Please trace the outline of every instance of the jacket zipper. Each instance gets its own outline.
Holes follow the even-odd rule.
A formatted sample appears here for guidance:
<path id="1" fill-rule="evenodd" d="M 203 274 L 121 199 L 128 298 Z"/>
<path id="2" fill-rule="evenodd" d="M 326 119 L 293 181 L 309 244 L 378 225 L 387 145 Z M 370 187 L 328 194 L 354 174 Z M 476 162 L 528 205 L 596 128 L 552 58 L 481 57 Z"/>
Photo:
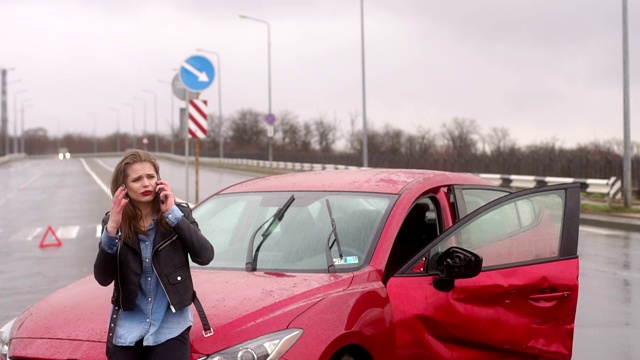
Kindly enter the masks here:
<path id="1" fill-rule="evenodd" d="M 120 251 L 121 245 L 119 242 L 117 250 L 117 267 L 116 265 L 117 271 L 118 283 L 119 297 L 120 309 L 123 309 L 122 296 L 121 282 L 120 275 L 120 264 L 119 266 L 120 260 Z"/>
<path id="2" fill-rule="evenodd" d="M 169 306 L 172 312 L 173 313 L 177 312 L 176 311 L 166 290 L 153 264 L 153 255 L 158 251 L 165 247 L 177 238 L 177 234 L 173 234 L 175 235 L 165 241 L 157 248 L 153 251 L 151 258 L 152 259 L 151 264 L 153 270 L 155 274 L 158 279 L 161 286 L 169 303 Z"/>

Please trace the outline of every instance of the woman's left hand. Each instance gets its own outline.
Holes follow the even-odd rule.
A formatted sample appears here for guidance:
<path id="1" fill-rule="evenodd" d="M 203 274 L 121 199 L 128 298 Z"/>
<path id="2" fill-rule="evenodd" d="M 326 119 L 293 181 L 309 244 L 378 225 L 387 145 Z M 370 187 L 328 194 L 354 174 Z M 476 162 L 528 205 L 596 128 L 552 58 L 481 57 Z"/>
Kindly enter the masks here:
<path id="1" fill-rule="evenodd" d="M 169 185 L 165 180 L 158 180 L 156 184 L 156 193 L 158 194 L 160 201 L 160 209 L 162 213 L 166 213 L 175 203 L 175 195 L 173 194 Z"/>

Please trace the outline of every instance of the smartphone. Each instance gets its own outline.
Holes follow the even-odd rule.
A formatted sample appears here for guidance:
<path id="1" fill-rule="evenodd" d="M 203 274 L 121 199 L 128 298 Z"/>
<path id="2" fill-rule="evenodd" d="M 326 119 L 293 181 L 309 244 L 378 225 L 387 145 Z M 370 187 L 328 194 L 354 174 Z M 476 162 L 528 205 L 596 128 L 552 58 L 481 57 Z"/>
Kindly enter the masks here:
<path id="1" fill-rule="evenodd" d="M 157 192 L 157 194 L 160 198 L 160 202 L 161 204 L 165 204 L 165 200 L 162 198 L 160 196 L 163 191 L 163 189 L 159 189 Z M 158 177 L 158 181 L 160 181 L 161 180 L 159 176 Z"/>

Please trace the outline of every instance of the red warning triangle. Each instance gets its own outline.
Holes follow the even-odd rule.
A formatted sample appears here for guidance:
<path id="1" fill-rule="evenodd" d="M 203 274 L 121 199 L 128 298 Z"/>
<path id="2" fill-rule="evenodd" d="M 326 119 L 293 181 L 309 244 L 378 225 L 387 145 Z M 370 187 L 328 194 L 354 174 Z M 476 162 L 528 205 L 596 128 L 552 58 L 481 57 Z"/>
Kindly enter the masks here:
<path id="1" fill-rule="evenodd" d="M 40 243 L 40 248 L 53 247 L 57 247 L 62 245 L 62 243 L 57 235 L 51 226 L 49 225 Z M 51 242 L 45 243 L 47 236 L 50 232 L 53 237 L 54 237 L 55 241 L 56 242 Z"/>

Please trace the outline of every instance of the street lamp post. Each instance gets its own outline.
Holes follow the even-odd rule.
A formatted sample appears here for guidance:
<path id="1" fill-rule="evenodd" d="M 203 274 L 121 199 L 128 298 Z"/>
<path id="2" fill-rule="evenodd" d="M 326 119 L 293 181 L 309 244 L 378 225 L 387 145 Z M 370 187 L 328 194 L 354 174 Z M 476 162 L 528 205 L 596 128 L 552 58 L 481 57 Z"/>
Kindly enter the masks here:
<path id="1" fill-rule="evenodd" d="M 123 103 L 123 105 L 124 105 L 131 108 L 132 116 L 132 146 L 135 150 L 136 146 L 136 136 L 135 117 L 135 108 L 133 104 L 129 103 Z"/>
<path id="2" fill-rule="evenodd" d="M 157 106 L 157 96 L 156 92 L 151 90 L 143 89 L 143 92 L 151 93 L 153 95 L 154 101 L 154 108 L 155 136 L 155 140 L 154 142 L 155 152 L 158 152 L 158 127 Z"/>
<path id="3" fill-rule="evenodd" d="M 257 18 L 251 17 L 244 15 L 239 15 L 240 18 L 250 20 L 256 21 L 265 24 L 267 27 L 267 33 L 268 55 L 268 111 L 268 115 L 272 115 L 271 83 L 271 46 L 270 25 L 267 21 Z M 269 136 L 269 161 L 272 162 L 272 137 L 274 136 Z"/>
<path id="4" fill-rule="evenodd" d="M 624 207 L 632 207 L 632 185 L 631 166 L 632 168 L 631 155 L 630 126 L 630 111 L 629 88 L 629 71 L 628 38 L 628 25 L 627 0 L 623 0 L 622 4 L 623 8 L 623 79 L 623 144 L 624 148 L 623 153 L 623 182 L 622 180 Z"/>
<path id="5" fill-rule="evenodd" d="M 173 92 L 172 83 L 168 81 L 162 80 L 158 80 L 158 82 L 166 84 L 168 84 L 170 88 L 171 108 L 171 113 L 170 117 L 171 125 L 170 134 L 171 154 L 173 154 L 175 149 L 174 148 L 174 132 L 173 134 L 174 128 L 174 96 Z"/>
<path id="6" fill-rule="evenodd" d="M 223 126 L 222 110 L 221 89 L 221 63 L 220 56 L 217 52 L 204 49 L 195 49 L 198 51 L 214 55 L 216 57 L 217 69 L 218 97 L 218 116 L 219 122 L 218 126 L 219 144 L 219 158 L 223 160 L 224 154 L 224 137 L 222 132 Z"/>
<path id="7" fill-rule="evenodd" d="M 14 100 L 13 104 L 14 112 L 14 128 L 13 149 L 13 154 L 18 153 L 18 147 L 17 126 L 18 121 L 17 108 L 17 95 L 28 91 L 27 89 L 21 89 L 23 90 L 16 91 L 14 94 Z"/>
<path id="8" fill-rule="evenodd" d="M 120 153 L 120 113 L 118 109 L 113 107 L 110 107 L 110 110 L 115 112 L 116 114 L 116 124 L 117 128 L 116 139 L 116 151 Z"/>
<path id="9" fill-rule="evenodd" d="M 22 101 L 21 106 L 21 148 L 20 152 L 25 154 L 25 137 L 24 118 L 24 109 L 34 104 L 28 102 L 32 99 L 26 99 Z"/>
<path id="10" fill-rule="evenodd" d="M 361 47 L 362 69 L 362 90 L 363 112 L 363 132 L 362 136 L 363 156 L 363 167 L 368 167 L 368 139 L 367 126 L 366 103 L 366 98 L 365 75 L 365 53 L 364 30 L 364 13 L 363 4 L 364 0 L 361 0 Z"/>
<path id="11" fill-rule="evenodd" d="M 142 130 L 143 138 L 143 147 L 146 151 L 147 150 L 147 146 L 146 146 L 148 141 L 147 137 L 146 116 L 146 101 L 145 99 L 141 97 L 136 96 L 135 95 L 134 100 L 138 100 L 142 102 L 143 108 L 143 132 Z"/>
<path id="12" fill-rule="evenodd" d="M 4 144 L 4 155 L 8 155 L 9 151 L 8 134 L 7 103 L 7 72 L 15 69 L 13 68 L 0 68 L 0 117 L 1 127 L 2 133 L 0 134 L 3 138 Z"/>

